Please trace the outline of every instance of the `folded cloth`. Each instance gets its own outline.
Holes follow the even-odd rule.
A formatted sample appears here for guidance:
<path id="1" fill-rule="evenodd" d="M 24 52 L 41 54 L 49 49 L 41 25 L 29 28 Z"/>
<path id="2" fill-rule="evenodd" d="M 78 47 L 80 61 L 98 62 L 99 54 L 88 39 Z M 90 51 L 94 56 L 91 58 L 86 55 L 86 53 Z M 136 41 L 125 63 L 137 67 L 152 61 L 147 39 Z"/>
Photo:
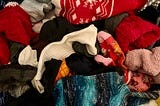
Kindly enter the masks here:
<path id="1" fill-rule="evenodd" d="M 125 65 L 127 66 L 129 70 L 134 71 L 138 70 L 139 71 L 147 74 L 153 76 L 157 76 L 160 72 L 159 68 L 160 66 L 160 47 L 157 47 L 153 48 L 151 50 L 145 49 L 137 49 L 129 51 L 126 55 Z"/>
<path id="2" fill-rule="evenodd" d="M 70 23 L 75 24 L 82 24 L 91 22 L 97 20 L 105 19 L 112 16 L 125 12 L 127 12 L 133 10 L 139 9 L 145 4 L 147 0 L 51 0 L 51 1 L 55 6 L 55 12 L 57 16 L 62 16 L 66 18 Z"/>
<path id="3" fill-rule="evenodd" d="M 149 22 L 144 20 L 139 17 L 134 15 L 130 15 L 122 20 L 120 24 L 116 27 L 116 39 L 121 48 L 124 53 L 126 53 L 130 50 L 141 48 L 146 48 L 154 43 L 158 40 L 160 39 L 160 28 L 157 26 Z"/>

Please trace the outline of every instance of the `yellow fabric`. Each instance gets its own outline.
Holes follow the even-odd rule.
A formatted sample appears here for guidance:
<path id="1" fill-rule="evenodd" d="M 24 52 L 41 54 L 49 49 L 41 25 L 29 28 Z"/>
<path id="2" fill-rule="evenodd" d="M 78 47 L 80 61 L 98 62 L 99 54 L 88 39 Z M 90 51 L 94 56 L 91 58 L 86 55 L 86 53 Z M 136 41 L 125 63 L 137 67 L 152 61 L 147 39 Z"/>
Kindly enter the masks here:
<path id="1" fill-rule="evenodd" d="M 160 96 L 156 101 L 156 102 L 158 105 L 159 106 L 160 106 Z"/>
<path id="2" fill-rule="evenodd" d="M 67 61 L 63 60 L 60 67 L 57 75 L 55 80 L 55 84 L 59 79 L 63 78 L 67 76 L 71 76 L 72 74 L 71 75 L 70 70 L 66 64 L 66 62 Z"/>

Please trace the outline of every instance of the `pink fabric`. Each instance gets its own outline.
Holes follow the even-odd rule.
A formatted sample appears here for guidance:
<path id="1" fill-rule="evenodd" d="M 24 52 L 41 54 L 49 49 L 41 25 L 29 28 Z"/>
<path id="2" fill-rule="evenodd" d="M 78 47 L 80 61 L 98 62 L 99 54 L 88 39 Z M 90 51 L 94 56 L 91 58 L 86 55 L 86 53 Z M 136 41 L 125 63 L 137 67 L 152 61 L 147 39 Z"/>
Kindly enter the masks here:
<path id="1" fill-rule="evenodd" d="M 131 11 L 132 10 L 139 9 L 145 4 L 147 0 L 52 0 L 52 2 L 55 6 L 55 9 L 56 15 L 65 17 L 67 19 L 73 24 L 82 24 L 91 22 L 97 20 L 105 19 L 112 16 L 119 14 L 123 12 Z"/>
<path id="2" fill-rule="evenodd" d="M 132 15 L 123 19 L 120 24 L 116 27 L 116 39 L 124 53 L 126 53 L 130 50 L 142 48 L 146 48 L 151 45 L 155 42 L 160 39 L 160 28 L 157 26 L 140 18 L 140 17 L 133 15 Z"/>
<path id="3" fill-rule="evenodd" d="M 151 50 L 143 49 L 137 49 L 129 51 L 126 55 L 125 64 L 128 68 L 129 70 L 133 71 L 137 71 L 145 73 L 152 76 L 157 76 L 160 72 L 159 68 L 160 66 L 160 47 L 156 47 Z"/>
<path id="4" fill-rule="evenodd" d="M 101 55 L 97 55 L 93 58 L 97 61 L 95 62 L 101 63 L 106 66 L 108 66 L 114 63 L 111 63 L 114 61 L 112 59 L 108 57 L 109 58 L 106 58 Z"/>

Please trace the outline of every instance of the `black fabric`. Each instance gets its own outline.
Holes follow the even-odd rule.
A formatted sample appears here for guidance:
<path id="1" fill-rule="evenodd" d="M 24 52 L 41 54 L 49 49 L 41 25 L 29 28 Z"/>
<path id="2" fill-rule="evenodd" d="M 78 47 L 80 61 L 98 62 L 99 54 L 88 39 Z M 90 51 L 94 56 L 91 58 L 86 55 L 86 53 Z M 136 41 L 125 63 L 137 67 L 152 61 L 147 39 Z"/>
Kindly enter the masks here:
<path id="1" fill-rule="evenodd" d="M 73 49 L 76 53 L 84 55 L 88 57 L 93 57 L 93 55 L 89 54 L 86 47 L 86 44 L 81 44 L 80 42 L 76 41 L 75 40 L 72 44 L 72 47 Z M 100 47 L 97 41 L 95 45 L 95 46 L 97 49 L 97 53 L 101 52 L 100 51 Z"/>
<path id="2" fill-rule="evenodd" d="M 94 59 L 94 57 L 87 57 L 84 55 L 79 54 L 76 53 L 72 54 L 64 60 L 66 60 L 66 63 L 70 70 L 77 75 L 87 75 L 85 76 L 99 74 L 105 72 L 111 72 L 116 70 L 118 72 L 122 72 L 121 74 L 119 73 L 121 76 L 123 73 L 122 69 L 118 67 L 110 66 L 107 67 L 101 64 L 98 64 Z"/>
<path id="3" fill-rule="evenodd" d="M 44 89 L 46 94 L 51 94 L 52 91 L 54 87 L 54 82 L 59 70 L 60 66 L 62 62 L 61 60 L 52 59 L 49 61 L 45 62 L 45 66 L 46 68 L 44 72 L 41 80 L 42 84 L 44 87 Z"/>
<path id="4" fill-rule="evenodd" d="M 24 48 L 25 46 L 20 43 L 9 41 L 10 57 L 10 62 L 16 64 L 18 64 L 18 58 L 20 53 Z"/>
<path id="5" fill-rule="evenodd" d="M 137 16 L 138 16 L 145 20 L 154 24 L 158 23 L 157 22 L 158 14 L 157 8 L 156 10 L 153 6 L 147 6 L 146 9 L 145 9 L 142 11 L 137 12 L 136 15 Z"/>
<path id="6" fill-rule="evenodd" d="M 123 19 L 128 16 L 128 13 L 122 13 L 117 15 L 116 15 L 109 18 L 105 19 L 105 31 L 109 33 L 115 38 L 116 38 L 115 35 L 116 37 L 115 32 L 116 28 Z"/>
<path id="7" fill-rule="evenodd" d="M 37 51 L 37 61 L 39 61 L 39 58 L 42 51 L 49 43 L 47 41 L 39 39 L 39 37 L 37 37 L 30 40 L 30 45 L 32 49 Z"/>
<path id="8" fill-rule="evenodd" d="M 27 65 L 11 64 L 7 64 L 9 65 L 0 65 L 0 91 L 6 91 L 10 90 L 15 89 L 19 86 L 26 84 L 33 79 L 36 74 L 37 70 L 37 68 Z"/>
<path id="9" fill-rule="evenodd" d="M 54 106 L 54 103 L 53 98 L 51 94 L 49 95 L 44 94 L 46 93 L 40 94 L 36 89 L 32 88 L 27 91 L 21 96 L 17 98 L 13 98 L 8 101 L 5 106 Z"/>
<path id="10" fill-rule="evenodd" d="M 3 81 L 11 78 L 19 81 L 28 81 L 32 79 L 35 75 L 37 71 L 37 68 L 33 67 L 29 65 L 25 65 L 13 64 L 10 64 L 6 65 L 0 65 L 0 76 L 1 74 L 0 79 L 0 81 Z"/>
<path id="11" fill-rule="evenodd" d="M 57 17 L 52 20 L 48 21 L 45 23 L 44 24 L 41 29 L 40 34 L 40 39 L 44 40 L 50 43 L 52 42 L 59 41 L 67 34 L 69 33 L 83 29 L 87 27 L 91 24 L 94 24 L 99 30 L 104 29 L 104 25 L 102 24 L 104 24 L 103 20 L 97 21 L 91 23 L 85 24 L 74 25 L 70 23 L 69 22 L 68 20 L 63 17 Z"/>
<path id="12" fill-rule="evenodd" d="M 17 98 L 13 98 L 9 101 L 8 102 L 6 105 L 7 106 L 54 106 L 54 100 L 53 102 L 52 92 L 54 85 L 53 86 L 54 82 L 54 78 L 55 79 L 62 61 L 60 60 L 51 59 L 50 61 L 46 61 L 45 64 L 46 69 L 42 77 L 41 81 L 44 87 L 45 91 L 44 93 L 40 94 L 37 90 L 32 87 L 31 82 L 30 85 L 31 89 L 30 89 L 24 93 L 24 94 Z"/>

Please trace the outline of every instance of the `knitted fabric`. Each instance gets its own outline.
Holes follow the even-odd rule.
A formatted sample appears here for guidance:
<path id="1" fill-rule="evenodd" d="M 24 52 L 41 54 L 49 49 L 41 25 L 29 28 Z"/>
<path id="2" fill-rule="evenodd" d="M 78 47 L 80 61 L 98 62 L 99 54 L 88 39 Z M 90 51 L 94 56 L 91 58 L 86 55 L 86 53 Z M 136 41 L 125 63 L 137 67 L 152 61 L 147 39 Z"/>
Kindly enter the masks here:
<path id="1" fill-rule="evenodd" d="M 23 45 L 28 45 L 30 43 L 30 39 L 31 39 L 37 36 L 37 34 L 32 31 L 32 26 L 29 17 L 29 15 L 16 3 L 9 2 L 5 7 L 4 9 L 0 11 L 0 29 L 0 41 L 1 39 L 0 46 L 1 49 L 0 54 L 0 64 L 8 64 L 9 62 L 10 56 L 10 52 L 8 46 L 8 40 L 15 42 L 17 42 Z"/>
<path id="2" fill-rule="evenodd" d="M 30 82 L 34 77 L 36 73 L 36 68 L 35 68 L 31 66 L 26 65 L 12 64 L 8 64 L 6 65 L 0 65 L 0 91 L 3 91 L 8 92 L 13 96 L 18 97 L 22 95 L 25 91 L 29 89 L 28 82 Z"/>
<path id="3" fill-rule="evenodd" d="M 151 50 L 143 49 L 137 49 L 129 51 L 126 55 L 125 65 L 127 66 L 129 70 L 134 71 L 138 70 L 139 71 L 147 74 L 152 76 L 156 76 L 160 73 L 159 69 L 160 65 L 160 47 L 157 47 L 153 48 Z"/>
<path id="4" fill-rule="evenodd" d="M 69 67 L 67 65 L 65 60 L 63 60 L 61 65 L 58 71 L 58 73 L 55 79 L 54 84 L 56 84 L 59 79 L 60 81 L 60 79 L 68 76 L 72 76 L 73 75 L 70 71 Z"/>
<path id="5" fill-rule="evenodd" d="M 100 44 L 101 50 L 103 54 L 104 57 L 109 57 L 113 60 L 113 64 L 111 65 L 125 67 L 123 64 L 124 60 L 125 59 L 124 54 L 116 40 L 111 36 L 113 35 L 110 35 L 110 34 L 103 31 L 100 31 L 97 36 L 98 40 Z"/>
<path id="6" fill-rule="evenodd" d="M 38 63 L 37 58 L 37 54 L 36 50 L 33 50 L 30 46 L 31 45 L 26 46 L 20 53 L 18 59 L 18 63 L 21 65 L 29 65 L 35 67 L 37 67 Z"/>
<path id="7" fill-rule="evenodd" d="M 10 53 L 7 41 L 5 37 L 1 34 L 0 35 L 0 51 L 1 49 L 0 54 L 0 64 L 8 64 L 9 62 L 10 57 L 9 59 L 10 56 Z"/>
<path id="8" fill-rule="evenodd" d="M 130 90 L 134 92 L 143 92 L 147 91 L 150 87 L 153 81 L 152 77 L 146 74 L 138 72 L 130 71 L 126 74 L 125 73 L 125 77 L 124 75 L 127 84 Z"/>
<path id="9" fill-rule="evenodd" d="M 119 14 L 123 12 L 132 11 L 130 10 L 140 9 L 146 2 L 146 0 L 120 0 L 122 1 L 116 0 L 81 0 L 76 0 L 78 1 L 70 0 L 51 0 L 51 1 L 55 6 L 55 12 L 57 16 L 62 16 L 66 18 L 70 23 L 75 24 L 82 24 L 91 22 L 97 20 L 105 19 L 112 16 Z"/>
<path id="10" fill-rule="evenodd" d="M 16 64 L 18 63 L 18 59 L 20 52 L 26 47 L 20 43 L 15 42 L 11 42 L 11 40 L 9 43 L 10 55 L 11 53 L 10 58 L 10 62 Z"/>
<path id="11" fill-rule="evenodd" d="M 105 31 L 112 35 L 115 39 L 116 38 L 115 35 L 116 37 L 115 32 L 116 28 L 123 19 L 129 15 L 126 11 L 125 13 L 121 13 L 119 14 L 106 19 L 105 20 Z"/>
<path id="12" fill-rule="evenodd" d="M 122 20 L 120 24 L 117 26 L 116 31 L 116 39 L 117 41 L 124 53 L 126 53 L 130 50 L 141 48 L 146 48 L 151 45 L 155 42 L 160 39 L 160 28 L 157 26 L 140 18 L 140 17 L 134 15 L 130 15 Z"/>
<path id="13" fill-rule="evenodd" d="M 102 56 L 103 55 L 98 55 L 100 54 L 97 55 L 94 57 L 95 61 L 99 62 L 97 63 L 101 63 L 105 66 L 108 66 L 112 64 L 113 65 L 114 64 L 112 58 L 108 57 L 107 58 Z"/>
<path id="14" fill-rule="evenodd" d="M 45 62 L 45 66 L 46 68 L 43 74 L 41 81 L 44 87 L 45 93 L 45 94 L 49 95 L 47 94 L 51 94 L 53 89 L 55 85 L 55 83 L 54 83 L 58 73 L 59 73 L 60 65 L 61 67 L 62 61 L 60 60 L 52 59 L 50 60 Z"/>
<path id="15" fill-rule="evenodd" d="M 54 89 L 52 95 L 53 93 L 55 104 L 55 106 L 79 106 L 77 105 L 84 106 L 96 106 L 94 105 L 101 106 L 137 106 L 143 103 L 147 103 L 150 99 L 156 99 L 158 98 L 158 94 L 153 92 L 154 91 L 138 92 L 131 92 L 128 87 L 123 81 L 124 81 L 123 76 L 119 76 L 118 73 L 114 72 L 106 72 L 108 73 L 103 73 L 95 75 L 89 76 L 82 76 L 78 75 L 64 78 L 59 80 L 56 85 Z"/>
<path id="16" fill-rule="evenodd" d="M 83 44 L 86 44 L 87 51 L 92 55 L 96 55 L 97 54 L 97 50 L 95 46 L 94 46 L 96 42 L 97 29 L 94 25 L 90 25 L 90 26 L 86 28 L 79 31 L 76 31 L 68 34 L 64 36 L 62 40 L 58 42 L 54 42 L 49 44 L 42 50 L 39 60 L 37 73 L 33 80 L 32 81 L 33 86 L 41 93 L 43 92 L 43 87 L 39 80 L 40 80 L 42 76 L 45 69 L 44 64 L 44 62 L 50 60 L 51 58 L 59 60 L 62 60 L 69 56 L 73 53 L 75 53 L 72 47 L 72 43 L 75 41 L 77 41 Z"/>

